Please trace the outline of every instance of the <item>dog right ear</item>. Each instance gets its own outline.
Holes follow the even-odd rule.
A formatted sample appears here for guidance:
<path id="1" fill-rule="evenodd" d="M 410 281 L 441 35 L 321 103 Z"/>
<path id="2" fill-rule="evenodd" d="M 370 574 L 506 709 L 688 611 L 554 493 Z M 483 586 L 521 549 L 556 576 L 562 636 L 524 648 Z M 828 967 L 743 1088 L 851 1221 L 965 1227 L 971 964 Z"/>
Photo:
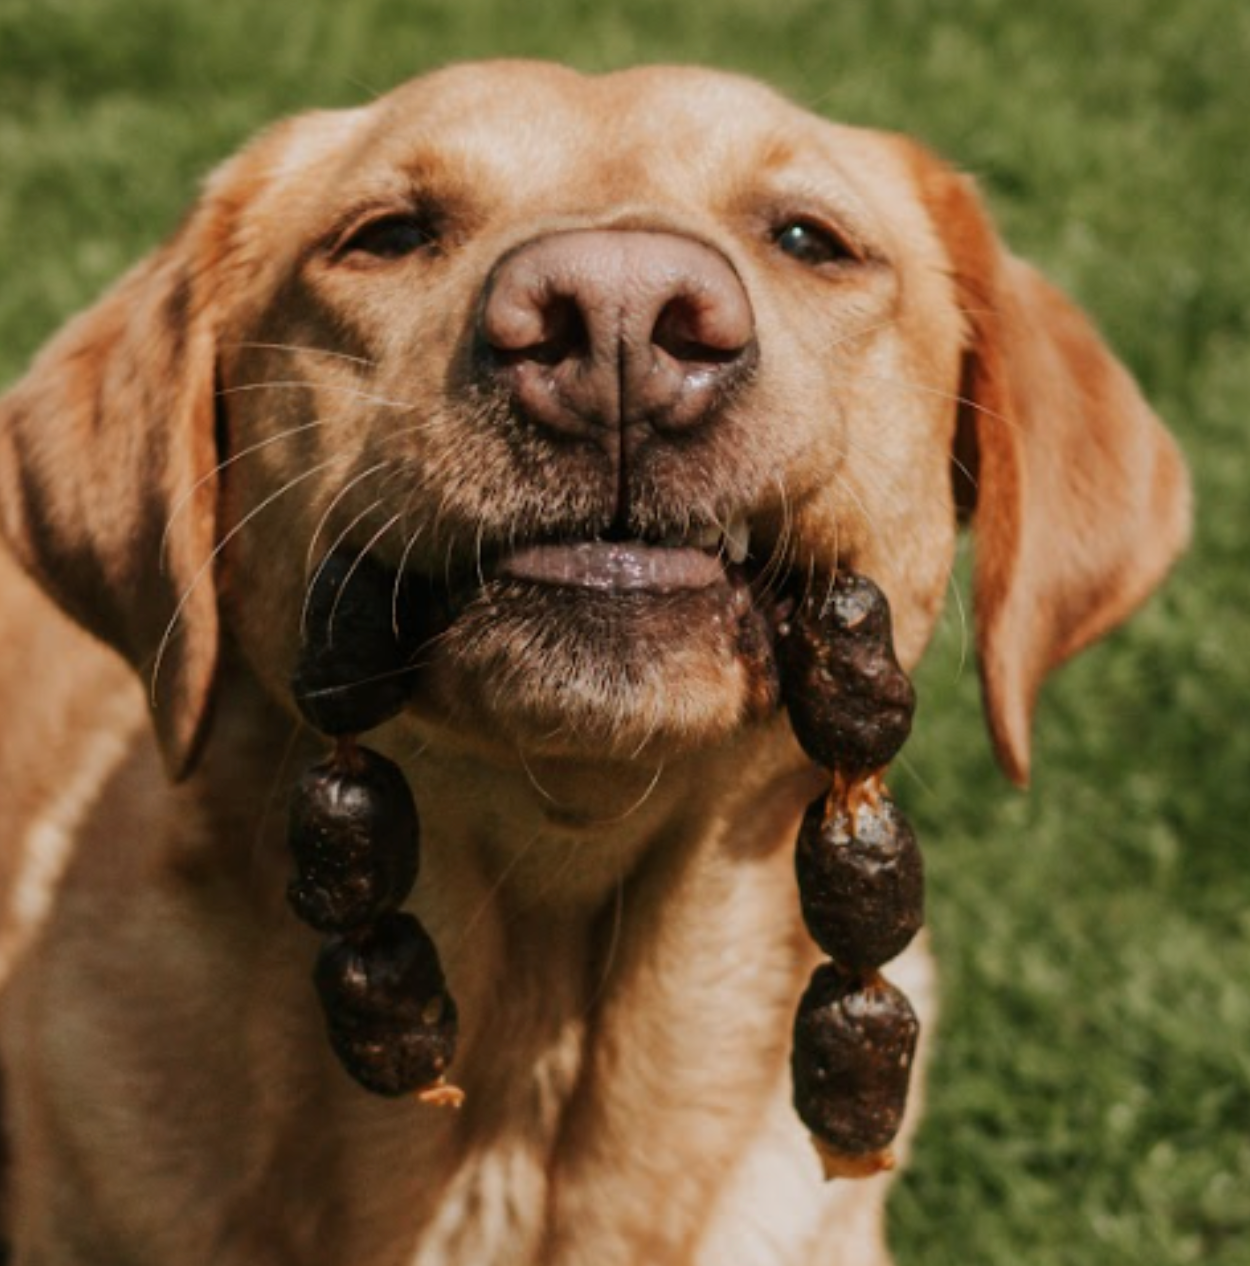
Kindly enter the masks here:
<path id="1" fill-rule="evenodd" d="M 218 659 L 219 617 L 214 573 L 218 508 L 218 344 L 222 334 L 244 309 L 273 260 L 275 241 L 292 214 L 288 183 L 338 158 L 344 141 L 373 116 L 367 110 L 308 113 L 273 126 L 217 171 L 176 234 L 52 339 L 23 378 L 0 402 L 0 532 L 21 563 L 74 620 L 126 657 L 150 688 L 156 731 L 171 778 L 188 774 L 205 735 Z"/>
<path id="2" fill-rule="evenodd" d="M 176 234 L 52 339 L 19 383 L 0 402 L 0 533 L 21 563 L 73 619 L 122 654 L 140 674 L 151 692 L 156 732 L 170 777 L 182 778 L 191 770 L 206 732 L 220 645 L 215 569 L 218 507 L 218 354 L 220 337 L 244 310 L 273 261 L 275 241 L 292 214 L 288 184 L 339 158 L 343 144 L 373 115 L 367 110 L 307 113 L 271 127 L 217 171 Z"/>
<path id="3" fill-rule="evenodd" d="M 21 563 L 72 618 L 122 654 L 147 679 L 162 648 L 160 676 L 151 682 L 156 726 L 169 773 L 176 778 L 188 772 L 204 732 L 217 659 L 218 623 L 211 562 L 215 536 L 214 333 L 194 216 L 178 236 L 130 273 L 93 307 L 70 322 L 39 355 L 27 374 L 0 402 L 0 530 Z"/>

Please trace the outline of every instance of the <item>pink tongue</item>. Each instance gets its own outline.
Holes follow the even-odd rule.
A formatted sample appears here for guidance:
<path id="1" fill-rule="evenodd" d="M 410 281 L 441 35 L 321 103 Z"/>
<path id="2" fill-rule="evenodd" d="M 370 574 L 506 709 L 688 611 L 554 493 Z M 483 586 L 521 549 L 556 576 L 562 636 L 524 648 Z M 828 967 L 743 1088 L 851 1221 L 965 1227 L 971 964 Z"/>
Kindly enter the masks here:
<path id="1" fill-rule="evenodd" d="M 500 569 L 501 574 L 511 578 L 558 586 L 575 587 L 608 592 L 650 592 L 661 593 L 705 588 L 724 579 L 724 570 L 717 558 L 697 548 L 650 546 L 637 542 L 593 542 L 525 546 L 503 560 Z"/>

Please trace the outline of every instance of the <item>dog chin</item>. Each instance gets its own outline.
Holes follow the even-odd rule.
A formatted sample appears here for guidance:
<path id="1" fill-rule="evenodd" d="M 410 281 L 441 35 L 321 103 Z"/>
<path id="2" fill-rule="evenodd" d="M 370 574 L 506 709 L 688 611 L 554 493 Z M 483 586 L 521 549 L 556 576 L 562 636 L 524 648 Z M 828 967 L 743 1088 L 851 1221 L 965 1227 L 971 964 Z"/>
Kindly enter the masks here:
<path id="1" fill-rule="evenodd" d="M 467 597 L 429 647 L 416 705 L 419 712 L 431 705 L 442 721 L 476 741 L 506 744 L 546 756 L 613 759 L 673 754 L 719 743 L 745 724 L 765 718 L 780 705 L 768 614 L 757 606 L 744 579 L 727 573 L 721 581 L 700 588 L 673 592 L 612 593 L 511 579 L 490 580 Z"/>

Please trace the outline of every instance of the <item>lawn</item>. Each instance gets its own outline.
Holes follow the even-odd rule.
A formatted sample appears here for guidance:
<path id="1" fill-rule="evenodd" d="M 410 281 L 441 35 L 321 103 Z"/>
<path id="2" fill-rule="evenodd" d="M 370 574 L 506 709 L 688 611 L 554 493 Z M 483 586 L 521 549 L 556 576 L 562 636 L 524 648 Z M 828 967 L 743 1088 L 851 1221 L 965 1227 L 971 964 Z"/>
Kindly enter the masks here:
<path id="1" fill-rule="evenodd" d="M 914 132 L 978 177 L 1008 238 L 1089 308 L 1180 438 L 1193 467 L 1199 508 L 1195 545 L 1174 578 L 1133 623 L 1053 679 L 1037 716 L 1034 788 L 1024 796 L 993 772 L 959 614 L 952 607 L 919 678 L 923 711 L 895 787 L 921 830 L 932 877 L 930 919 L 943 967 L 944 1017 L 919 1154 L 894 1195 L 892 1235 L 901 1266 L 1176 1266 L 1250 1263 L 1250 617 L 1250 453 L 1250 153 L 1250 6 L 1242 0 L 1053 0 L 1045 5 L 1002 0 L 724 0 L 720 3 L 564 0 L 264 0 L 0 0 L 0 384 L 9 383 L 44 337 L 174 224 L 202 174 L 259 124 L 298 107 L 358 103 L 417 71 L 455 58 L 505 53 L 557 57 L 594 70 L 641 60 L 697 60 L 757 73 L 828 116 Z"/>

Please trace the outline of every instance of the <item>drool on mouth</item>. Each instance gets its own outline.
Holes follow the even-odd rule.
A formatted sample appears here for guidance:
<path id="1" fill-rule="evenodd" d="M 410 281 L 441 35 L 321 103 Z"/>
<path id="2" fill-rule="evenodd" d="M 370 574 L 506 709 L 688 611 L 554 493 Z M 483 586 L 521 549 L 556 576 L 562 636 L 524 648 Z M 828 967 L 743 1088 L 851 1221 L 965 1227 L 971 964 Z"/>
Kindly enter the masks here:
<path id="1" fill-rule="evenodd" d="M 725 581 L 723 562 L 714 555 L 697 548 L 656 546 L 638 542 L 585 541 L 566 544 L 524 546 L 501 560 L 497 572 L 505 578 L 567 588 L 583 589 L 603 593 L 651 593 L 662 594 L 701 589 Z"/>
<path id="2" fill-rule="evenodd" d="M 648 593 L 663 594 L 702 589 L 724 581 L 727 567 L 740 567 L 747 562 L 751 535 L 746 520 L 739 516 L 724 529 L 703 526 L 683 534 L 670 534 L 657 541 L 641 539 L 597 539 L 526 543 L 499 558 L 493 572 L 503 577 L 540 584 L 605 593 Z"/>

